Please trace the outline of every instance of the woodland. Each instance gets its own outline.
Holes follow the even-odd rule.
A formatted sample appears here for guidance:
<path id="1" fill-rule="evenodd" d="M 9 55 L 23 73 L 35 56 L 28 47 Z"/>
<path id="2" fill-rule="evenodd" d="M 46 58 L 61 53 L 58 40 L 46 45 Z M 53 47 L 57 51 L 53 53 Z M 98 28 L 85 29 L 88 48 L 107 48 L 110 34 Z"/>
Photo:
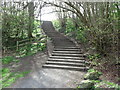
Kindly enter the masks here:
<path id="1" fill-rule="evenodd" d="M 47 48 L 47 41 L 48 37 L 45 34 L 41 27 L 42 22 L 43 22 L 41 18 L 42 14 L 41 12 L 44 7 L 54 7 L 53 12 L 49 12 L 52 13 L 56 13 L 58 19 L 52 21 L 53 24 L 56 30 L 68 37 L 73 39 L 77 41 L 77 42 L 83 49 L 86 56 L 87 61 L 91 62 L 90 63 L 89 67 L 93 69 L 97 70 L 102 73 L 102 75 L 101 79 L 105 81 L 99 83 L 98 85 L 109 86 L 106 88 L 117 88 L 120 83 L 119 70 L 120 65 L 119 50 L 119 40 L 120 18 L 120 3 L 118 2 L 74 2 L 66 1 L 68 2 L 46 1 L 41 1 L 29 2 L 25 1 L 17 2 L 13 1 L 11 2 L 2 2 L 1 7 L 2 13 L 0 13 L 2 24 L 1 22 L 2 29 L 1 27 L 2 33 L 1 32 L 2 45 L 1 52 L 2 56 L 0 60 L 2 63 L 1 73 L 1 77 L 0 82 L 3 88 L 10 86 L 13 83 L 19 78 L 23 77 L 30 73 L 30 70 L 23 71 L 19 72 L 19 71 L 15 72 L 15 71 L 10 69 L 11 65 L 13 65 L 20 62 L 20 58 L 28 57 L 34 55 L 39 52 L 44 52 Z M 37 18 L 40 17 L 39 19 Z"/>

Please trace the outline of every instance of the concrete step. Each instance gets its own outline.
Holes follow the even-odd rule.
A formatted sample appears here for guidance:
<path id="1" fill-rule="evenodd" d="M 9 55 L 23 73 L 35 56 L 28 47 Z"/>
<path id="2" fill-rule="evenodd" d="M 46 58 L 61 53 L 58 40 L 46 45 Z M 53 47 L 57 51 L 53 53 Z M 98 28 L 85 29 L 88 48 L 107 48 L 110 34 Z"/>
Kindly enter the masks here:
<path id="1" fill-rule="evenodd" d="M 53 51 L 53 53 L 57 53 L 70 54 L 82 54 L 82 52 L 78 51 Z"/>
<path id="2" fill-rule="evenodd" d="M 64 46 L 67 45 L 71 44 L 74 45 L 74 43 L 65 41 L 59 40 L 55 40 L 57 41 L 53 41 L 53 44 L 58 44 L 58 43 L 62 45 L 64 44 Z"/>
<path id="3" fill-rule="evenodd" d="M 80 49 L 54 49 L 54 51 L 80 51 Z"/>
<path id="4" fill-rule="evenodd" d="M 52 56 L 64 56 L 77 57 L 84 57 L 86 55 L 82 54 L 70 54 L 58 53 L 52 53 Z"/>
<path id="5" fill-rule="evenodd" d="M 73 44 L 73 42 L 65 38 L 61 38 L 53 37 L 52 39 L 57 42 L 59 42 L 57 40 L 65 42 L 72 42 Z"/>
<path id="6" fill-rule="evenodd" d="M 75 59 L 80 60 L 84 60 L 84 57 L 72 57 L 68 56 L 70 57 L 66 56 L 68 57 L 64 56 L 50 56 L 50 58 L 54 58 L 61 59 Z"/>
<path id="7" fill-rule="evenodd" d="M 52 37 L 53 42 L 61 43 L 58 41 L 62 41 L 64 43 L 73 43 L 73 42 L 68 40 L 62 39 L 53 39 Z"/>
<path id="8" fill-rule="evenodd" d="M 54 46 L 64 46 L 62 47 L 67 46 L 76 46 L 73 44 L 67 44 L 57 43 L 53 43 Z"/>
<path id="9" fill-rule="evenodd" d="M 61 62 L 69 62 L 82 63 L 86 63 L 86 61 L 85 60 L 81 60 L 69 59 L 60 59 L 48 58 L 48 61 Z"/>
<path id="10" fill-rule="evenodd" d="M 56 47 L 59 49 L 81 49 L 78 47 L 67 47 L 63 46 L 65 47 Z"/>
<path id="11" fill-rule="evenodd" d="M 75 66 L 78 67 L 76 66 L 81 67 L 85 67 L 85 64 L 81 63 L 77 63 L 69 62 L 57 62 L 51 61 L 47 61 L 46 64 L 48 64 L 53 65 L 51 64 L 56 65 L 60 65 L 71 66 Z"/>
<path id="12" fill-rule="evenodd" d="M 46 68 L 61 69 L 65 69 L 70 70 L 83 71 L 87 71 L 88 69 L 88 67 L 80 67 L 68 66 L 55 65 L 52 65 L 46 64 L 41 67 Z"/>

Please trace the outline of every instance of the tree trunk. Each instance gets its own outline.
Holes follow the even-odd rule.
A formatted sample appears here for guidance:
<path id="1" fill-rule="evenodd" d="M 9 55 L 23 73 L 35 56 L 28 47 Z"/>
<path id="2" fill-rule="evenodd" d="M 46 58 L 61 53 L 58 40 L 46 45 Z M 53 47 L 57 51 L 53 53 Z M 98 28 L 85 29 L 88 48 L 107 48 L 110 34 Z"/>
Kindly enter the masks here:
<path id="1" fill-rule="evenodd" d="M 28 6 L 29 18 L 29 22 L 28 35 L 29 38 L 32 38 L 32 32 L 34 28 L 34 2 L 30 2 Z"/>

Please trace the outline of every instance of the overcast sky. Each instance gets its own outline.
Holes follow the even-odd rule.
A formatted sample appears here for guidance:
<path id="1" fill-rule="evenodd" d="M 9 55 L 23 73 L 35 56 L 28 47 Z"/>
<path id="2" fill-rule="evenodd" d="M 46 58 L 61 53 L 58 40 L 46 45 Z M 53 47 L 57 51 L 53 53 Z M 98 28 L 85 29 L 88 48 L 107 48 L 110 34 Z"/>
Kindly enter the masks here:
<path id="1" fill-rule="evenodd" d="M 49 13 L 53 11 L 53 7 L 44 7 L 42 10 L 42 14 L 43 14 L 41 18 L 43 20 L 51 21 L 57 19 L 56 13 Z"/>
<path id="2" fill-rule="evenodd" d="M 54 13 L 50 13 L 54 11 L 54 8 L 53 10 L 54 7 L 43 7 L 41 13 L 42 13 L 41 20 L 48 21 L 56 20 L 57 18 L 55 11 Z M 38 17 L 38 20 L 40 20 L 40 17 Z"/>

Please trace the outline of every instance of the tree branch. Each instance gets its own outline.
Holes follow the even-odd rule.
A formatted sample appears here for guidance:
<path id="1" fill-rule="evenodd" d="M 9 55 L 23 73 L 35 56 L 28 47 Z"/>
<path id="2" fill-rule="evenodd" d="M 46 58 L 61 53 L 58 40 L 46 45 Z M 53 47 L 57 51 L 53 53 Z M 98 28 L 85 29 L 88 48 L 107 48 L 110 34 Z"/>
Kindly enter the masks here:
<path id="1" fill-rule="evenodd" d="M 86 19 L 82 14 L 79 9 L 74 6 L 71 2 L 66 2 L 64 3 L 76 10 L 77 13 L 79 18 L 83 21 L 83 23 L 88 25 L 88 23 Z"/>

